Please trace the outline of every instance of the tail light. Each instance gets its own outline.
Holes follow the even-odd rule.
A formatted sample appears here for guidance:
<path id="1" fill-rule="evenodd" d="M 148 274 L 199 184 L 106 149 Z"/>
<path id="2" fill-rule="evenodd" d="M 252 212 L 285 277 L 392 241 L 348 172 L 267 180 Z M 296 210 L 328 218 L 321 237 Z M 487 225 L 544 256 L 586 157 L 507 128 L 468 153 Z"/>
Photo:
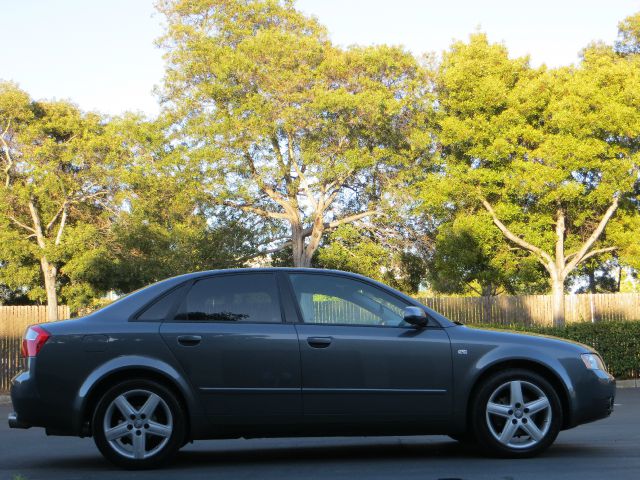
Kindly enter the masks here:
<path id="1" fill-rule="evenodd" d="M 43 346 L 50 337 L 50 334 L 40 326 L 35 325 L 27 328 L 22 343 L 22 353 L 23 357 L 33 357 L 37 356 Z"/>

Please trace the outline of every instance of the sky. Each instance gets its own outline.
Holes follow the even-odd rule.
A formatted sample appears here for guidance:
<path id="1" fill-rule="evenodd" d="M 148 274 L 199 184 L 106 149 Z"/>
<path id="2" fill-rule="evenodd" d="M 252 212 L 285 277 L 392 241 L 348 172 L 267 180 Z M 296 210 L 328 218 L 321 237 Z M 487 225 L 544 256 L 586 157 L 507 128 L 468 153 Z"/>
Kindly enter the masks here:
<path id="1" fill-rule="evenodd" d="M 151 116 L 158 112 L 158 104 L 152 88 L 161 82 L 163 73 L 162 52 L 153 43 L 162 32 L 162 17 L 155 12 L 152 0 L 0 0 L 0 79 L 15 81 L 35 99 L 69 99 L 85 110 L 94 110 L 115 115 L 127 111 L 139 111 Z M 640 0 L 537 0 L 533 2 L 496 0 L 298 0 L 297 5 L 305 13 L 316 16 L 328 29 L 332 40 L 339 45 L 391 44 L 404 46 L 417 55 L 427 52 L 442 52 L 455 40 L 463 40 L 477 30 L 486 31 L 491 41 L 504 42 L 513 56 L 530 55 L 532 65 L 547 64 L 551 67 L 576 63 L 580 49 L 594 39 L 611 43 L 616 39 L 618 21 L 640 9 Z"/>

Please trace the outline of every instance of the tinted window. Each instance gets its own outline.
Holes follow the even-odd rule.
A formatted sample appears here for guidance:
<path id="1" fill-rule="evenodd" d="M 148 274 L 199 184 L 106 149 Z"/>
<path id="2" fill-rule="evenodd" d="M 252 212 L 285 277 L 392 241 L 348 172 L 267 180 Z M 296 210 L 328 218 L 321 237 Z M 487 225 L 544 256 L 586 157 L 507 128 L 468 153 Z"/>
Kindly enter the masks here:
<path id="1" fill-rule="evenodd" d="M 211 277 L 196 282 L 189 291 L 176 317 L 177 320 L 198 321 L 263 322 L 281 322 L 278 294 L 275 277 L 271 274 L 245 274 L 243 275 L 230 275 Z"/>
<path id="2" fill-rule="evenodd" d="M 169 293 L 161 297 L 157 300 L 139 315 L 138 315 L 137 319 L 141 321 L 161 321 L 165 320 L 175 307 L 177 303 L 181 300 L 186 290 L 186 286 L 180 286 Z"/>
<path id="3" fill-rule="evenodd" d="M 403 316 L 404 308 L 409 304 L 385 292 L 381 289 L 353 279 L 330 275 L 306 274 L 291 274 L 290 276 L 294 291 L 305 323 L 320 323 L 397 326 L 403 324 Z"/>

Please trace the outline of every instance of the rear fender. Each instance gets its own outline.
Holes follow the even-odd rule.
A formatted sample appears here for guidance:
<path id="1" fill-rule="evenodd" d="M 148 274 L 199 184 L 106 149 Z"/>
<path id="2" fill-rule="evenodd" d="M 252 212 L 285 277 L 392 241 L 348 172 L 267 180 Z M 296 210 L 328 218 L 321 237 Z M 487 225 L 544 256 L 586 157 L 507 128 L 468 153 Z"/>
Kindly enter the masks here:
<path id="1" fill-rule="evenodd" d="M 89 401 L 93 402 L 92 393 L 110 377 L 126 375 L 127 370 L 132 372 L 132 379 L 139 375 L 141 371 L 146 371 L 157 377 L 161 377 L 179 391 L 184 399 L 192 425 L 201 424 L 193 420 L 204 415 L 200 401 L 193 395 L 191 387 L 182 374 L 166 362 L 151 357 L 136 355 L 126 355 L 112 359 L 100 365 L 89 374 L 80 387 L 74 400 L 74 431 L 83 433 L 84 422 L 88 413 Z"/>

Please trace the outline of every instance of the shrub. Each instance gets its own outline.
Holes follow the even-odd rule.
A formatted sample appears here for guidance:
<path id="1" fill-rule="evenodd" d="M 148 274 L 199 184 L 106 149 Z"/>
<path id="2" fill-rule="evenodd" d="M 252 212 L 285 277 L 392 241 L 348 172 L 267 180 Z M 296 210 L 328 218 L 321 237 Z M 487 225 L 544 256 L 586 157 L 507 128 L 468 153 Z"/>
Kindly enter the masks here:
<path id="1" fill-rule="evenodd" d="M 520 324 L 494 324 L 468 325 L 472 327 L 491 328 L 527 332 L 548 335 L 579 342 L 592 347 L 601 355 L 610 373 L 619 379 L 640 378 L 640 321 L 630 322 L 612 321 L 592 323 L 577 323 L 569 324 L 563 327 L 539 326 L 528 326 Z"/>

